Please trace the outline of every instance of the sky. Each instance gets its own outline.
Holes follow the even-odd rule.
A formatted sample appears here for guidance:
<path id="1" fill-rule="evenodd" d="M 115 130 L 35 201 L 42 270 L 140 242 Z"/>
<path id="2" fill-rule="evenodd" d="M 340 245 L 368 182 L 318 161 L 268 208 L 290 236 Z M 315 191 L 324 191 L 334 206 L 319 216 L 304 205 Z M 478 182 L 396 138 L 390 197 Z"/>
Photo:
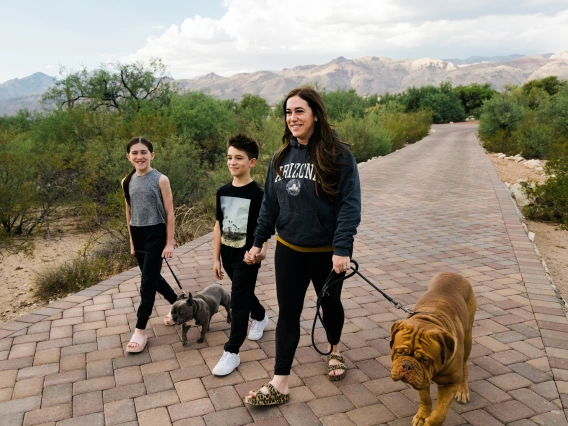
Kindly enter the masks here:
<path id="1" fill-rule="evenodd" d="M 84 68 L 95 69 L 105 63 L 144 61 L 161 57 L 173 78 L 192 78 L 210 73 L 226 76 L 241 72 L 282 69 L 311 64 L 324 64 L 339 56 L 351 59 L 367 56 L 384 56 L 392 59 L 451 58 L 521 54 L 557 53 L 568 50 L 568 0 L 334 0 L 96 0 L 51 0 L 0 0 L 0 83 L 40 72 L 54 76 Z"/>

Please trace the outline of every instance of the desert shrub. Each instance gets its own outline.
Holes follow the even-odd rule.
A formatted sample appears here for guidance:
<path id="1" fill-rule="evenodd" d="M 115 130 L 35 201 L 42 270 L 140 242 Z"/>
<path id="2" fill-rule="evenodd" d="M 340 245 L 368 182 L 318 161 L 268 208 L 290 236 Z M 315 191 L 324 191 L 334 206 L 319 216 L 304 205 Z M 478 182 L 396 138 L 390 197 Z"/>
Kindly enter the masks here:
<path id="1" fill-rule="evenodd" d="M 414 143 L 428 135 L 430 129 L 432 124 L 432 112 L 429 110 L 420 110 L 416 112 L 404 113 L 402 105 L 396 102 L 391 102 L 386 104 L 380 104 L 369 110 L 369 114 L 373 121 L 377 123 L 382 128 L 386 130 L 391 142 L 391 151 L 395 151 L 410 143 Z"/>
<path id="2" fill-rule="evenodd" d="M 534 202 L 524 208 L 524 212 L 530 219 L 555 222 L 561 224 L 564 229 L 568 229 L 568 139 L 562 145 L 558 147 L 553 159 L 549 160 L 546 166 L 546 172 L 552 176 L 543 184 L 538 184 L 533 188 L 527 185 L 525 186 L 525 190 L 530 199 L 534 199 Z"/>
<path id="3" fill-rule="evenodd" d="M 527 117 L 519 126 L 512 138 L 517 140 L 521 155 L 525 158 L 547 158 L 549 154 L 550 141 L 551 141 L 554 135 L 554 130 L 551 125 L 536 118 L 533 113 L 532 117 Z"/>
<path id="4" fill-rule="evenodd" d="M 561 223 L 563 227 L 568 228 L 568 87 L 563 85 L 544 107 L 537 112 L 537 119 L 546 124 L 550 136 L 549 141 L 549 160 L 546 166 L 546 172 L 550 177 L 543 185 L 536 185 L 534 189 L 526 188 L 527 193 L 534 198 L 534 202 L 525 208 L 526 214 L 533 219 L 550 221 Z"/>
<path id="5" fill-rule="evenodd" d="M 378 122 L 374 120 L 372 116 L 367 115 L 363 118 L 359 118 L 349 115 L 337 125 L 336 129 L 340 136 L 340 139 L 350 145 L 350 149 L 357 161 L 362 162 L 380 155 L 385 155 L 391 152 L 391 142 L 389 134 L 387 130 L 380 126 Z"/>
<path id="6" fill-rule="evenodd" d="M 36 278 L 34 293 L 39 300 L 47 301 L 83 290 L 136 265 L 136 259 L 130 255 L 130 248 L 128 239 L 121 240 L 109 242 L 101 248 L 94 251 L 84 250 L 74 259 L 56 268 L 40 273 Z"/>
<path id="7" fill-rule="evenodd" d="M 181 246 L 212 231 L 215 223 L 215 197 L 211 197 L 210 202 L 205 202 L 191 207 L 187 206 L 180 206 L 175 209 L 176 224 L 175 233 L 176 245 Z"/>
<path id="8" fill-rule="evenodd" d="M 502 152 L 511 155 L 517 154 L 519 150 L 518 140 L 512 135 L 519 127 L 527 114 L 526 109 L 519 104 L 513 97 L 507 94 L 494 97 L 483 104 L 478 131 L 479 136 L 487 150 L 495 152 Z"/>

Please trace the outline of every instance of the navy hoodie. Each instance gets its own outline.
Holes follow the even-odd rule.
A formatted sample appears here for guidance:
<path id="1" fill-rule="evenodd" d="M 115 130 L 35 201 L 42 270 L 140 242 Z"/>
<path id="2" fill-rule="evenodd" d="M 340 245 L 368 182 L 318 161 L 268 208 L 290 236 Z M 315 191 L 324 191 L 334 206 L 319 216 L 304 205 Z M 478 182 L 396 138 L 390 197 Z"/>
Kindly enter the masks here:
<path id="1" fill-rule="evenodd" d="M 303 247 L 312 247 L 333 246 L 335 255 L 351 257 L 354 239 L 361 217 L 361 200 L 359 176 L 355 159 L 345 145 L 339 158 L 340 176 L 336 198 L 332 202 L 319 188 L 317 196 L 315 191 L 316 185 L 313 165 L 308 153 L 307 145 L 299 144 L 295 138 L 290 139 L 290 148 L 281 161 L 282 178 L 276 174 L 271 160 L 265 185 L 265 192 L 256 230 L 254 246 L 259 247 L 277 231 L 282 239 L 292 244 Z"/>

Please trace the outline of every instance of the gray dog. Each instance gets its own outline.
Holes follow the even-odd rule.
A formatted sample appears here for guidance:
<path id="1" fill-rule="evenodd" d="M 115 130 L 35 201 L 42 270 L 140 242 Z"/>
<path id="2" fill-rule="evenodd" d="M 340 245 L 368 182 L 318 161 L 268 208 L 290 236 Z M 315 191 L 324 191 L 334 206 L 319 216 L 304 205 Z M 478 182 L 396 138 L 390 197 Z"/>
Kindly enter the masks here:
<path id="1" fill-rule="evenodd" d="M 187 299 L 182 296 L 172 305 L 171 314 L 172 319 L 175 324 L 182 325 L 182 343 L 185 347 L 187 343 L 187 333 L 193 324 L 187 324 L 191 321 L 194 320 L 196 326 L 201 326 L 201 334 L 197 342 L 202 343 L 205 337 L 205 333 L 209 330 L 210 321 L 213 315 L 217 313 L 220 305 L 226 308 L 227 314 L 227 322 L 231 324 L 231 311 L 230 304 L 231 298 L 229 293 L 220 285 L 216 284 L 211 284 L 194 297 L 189 293 Z"/>

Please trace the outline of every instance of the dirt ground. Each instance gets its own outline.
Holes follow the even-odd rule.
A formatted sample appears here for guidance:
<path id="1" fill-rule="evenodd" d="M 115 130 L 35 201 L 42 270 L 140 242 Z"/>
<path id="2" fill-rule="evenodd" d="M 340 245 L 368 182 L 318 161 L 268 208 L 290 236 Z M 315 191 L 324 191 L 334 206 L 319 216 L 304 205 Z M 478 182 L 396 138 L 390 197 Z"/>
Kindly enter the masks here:
<path id="1" fill-rule="evenodd" d="M 34 286 L 37 275 L 48 269 L 55 268 L 76 257 L 89 239 L 89 234 L 79 233 L 72 234 L 67 233 L 53 236 L 49 239 L 39 238 L 35 239 L 35 248 L 33 257 L 26 257 L 20 254 L 10 255 L 4 254 L 0 255 L 0 323 L 19 317 L 42 307 L 43 303 L 34 298 Z"/>
<path id="2" fill-rule="evenodd" d="M 535 234 L 534 242 L 548 269 L 554 285 L 555 285 L 565 301 L 568 301 L 568 231 L 562 230 L 557 226 L 546 223 L 525 220 L 526 225 L 529 230 Z M 487 154 L 495 166 L 497 172 L 501 180 L 511 185 L 515 184 L 521 180 L 543 182 L 545 178 L 544 174 L 536 172 L 521 163 L 505 159 L 498 159 L 492 154 Z"/>
<path id="3" fill-rule="evenodd" d="M 50 239 L 37 239 L 35 243 L 36 247 L 33 258 L 27 258 L 21 255 L 0 255 L 0 323 L 11 320 L 40 308 L 43 304 L 34 298 L 33 291 L 36 275 L 49 268 L 54 268 L 76 257 L 83 248 L 91 235 L 79 232 L 73 233 L 61 232 L 56 234 Z M 558 289 L 564 299 L 568 301 L 568 231 L 561 230 L 556 226 L 527 220 L 526 224 L 529 230 L 535 233 L 534 241 L 549 271 L 554 284 Z M 523 164 L 508 160 L 496 158 L 493 154 L 487 154 L 494 164 L 501 180 L 511 185 L 521 180 L 535 180 L 541 182 L 545 179 L 543 174 L 534 171 Z"/>

